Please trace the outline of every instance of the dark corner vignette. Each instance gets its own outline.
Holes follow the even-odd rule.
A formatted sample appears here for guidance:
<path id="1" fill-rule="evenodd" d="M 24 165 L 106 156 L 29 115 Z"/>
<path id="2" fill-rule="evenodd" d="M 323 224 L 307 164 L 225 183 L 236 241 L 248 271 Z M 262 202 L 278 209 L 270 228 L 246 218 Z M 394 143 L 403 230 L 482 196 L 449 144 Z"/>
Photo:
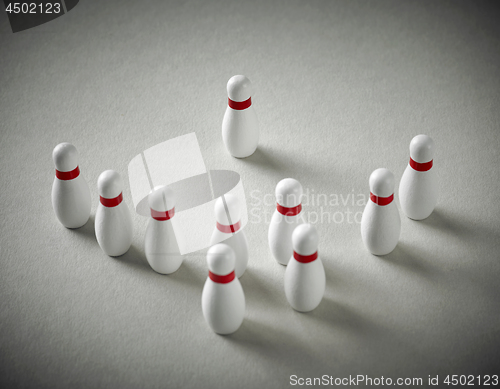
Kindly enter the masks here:
<path id="1" fill-rule="evenodd" d="M 79 0 L 42 0 L 16 1 L 4 0 L 5 9 L 11 26 L 12 32 L 14 33 L 29 29 L 51 21 L 68 12 L 78 4 Z"/>

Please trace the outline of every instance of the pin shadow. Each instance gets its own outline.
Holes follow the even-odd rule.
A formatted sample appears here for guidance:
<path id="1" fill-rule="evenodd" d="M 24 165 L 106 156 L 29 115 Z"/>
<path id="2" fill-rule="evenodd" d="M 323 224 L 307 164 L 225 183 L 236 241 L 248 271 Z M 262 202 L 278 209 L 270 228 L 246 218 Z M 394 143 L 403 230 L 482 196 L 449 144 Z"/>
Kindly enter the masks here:
<path id="1" fill-rule="evenodd" d="M 247 303 L 252 303 L 256 301 L 260 304 L 264 304 L 267 306 L 277 304 L 282 304 L 284 300 L 284 291 L 282 291 L 283 298 L 280 298 L 280 295 L 276 293 L 276 290 L 268 287 L 268 286 L 262 279 L 255 270 L 251 268 L 247 268 L 244 274 L 240 279 L 243 288 L 246 293 Z"/>
<path id="2" fill-rule="evenodd" d="M 277 158 L 277 154 L 273 152 L 267 148 L 261 145 L 259 145 L 256 151 L 250 156 L 244 159 L 244 161 L 256 166 L 257 168 L 261 168 L 267 170 L 273 170 L 281 172 L 287 170 L 287 161 L 282 159 Z"/>
<path id="3" fill-rule="evenodd" d="M 500 249 L 500 231 L 474 220 L 468 220 L 454 216 L 442 209 L 435 209 L 429 217 L 419 222 L 429 227 L 449 234 L 460 240 L 464 247 L 469 247 L 468 253 L 462 254 L 468 256 L 477 254 L 478 247 L 481 247 L 483 258 L 480 264 L 472 267 L 463 262 L 457 265 L 454 269 L 453 276 L 462 278 L 462 282 L 474 284 L 476 288 L 482 289 L 485 294 L 493 301 L 498 301 L 500 297 L 500 287 L 498 286 L 497 273 L 498 254 Z"/>
<path id="4" fill-rule="evenodd" d="M 187 261 L 186 257 L 178 270 L 172 274 L 164 275 L 157 273 L 156 274 L 164 277 L 170 282 L 178 282 L 189 286 L 199 290 L 200 296 L 207 276 L 198 264 L 193 261 Z"/>
<path id="5" fill-rule="evenodd" d="M 435 229 L 450 233 L 457 236 L 461 236 L 468 227 L 462 221 L 452 218 L 451 216 L 441 209 L 438 208 L 433 211 L 431 215 L 425 219 L 420 221 L 409 219 L 416 223 L 421 223 L 426 226 Z"/>
<path id="6" fill-rule="evenodd" d="M 165 287 L 170 288 L 174 284 L 182 284 L 199 289 L 199 293 L 201 293 L 206 277 L 205 271 L 197 261 L 191 260 L 198 256 L 190 254 L 185 255 L 182 263 L 178 270 L 170 274 L 161 274 L 152 269 L 147 260 L 144 250 L 136 248 L 133 244 L 127 253 L 120 257 L 115 257 L 116 260 L 121 260 L 123 257 L 124 263 L 137 267 L 141 267 L 144 270 L 148 271 L 152 277 L 159 279 L 163 279 Z"/>
<path id="7" fill-rule="evenodd" d="M 451 215 L 450 213 L 441 208 L 436 208 L 428 218 L 420 221 L 413 221 L 416 223 L 421 223 L 425 226 L 451 234 L 463 240 L 473 240 L 477 239 L 485 243 L 498 244 L 500 241 L 500 233 L 489 227 L 474 221 L 468 220 Z"/>
<path id="8" fill-rule="evenodd" d="M 95 215 L 91 214 L 86 224 L 79 228 L 71 229 L 69 229 L 75 233 L 80 235 L 86 239 L 90 239 L 97 243 L 96 237 L 95 234 Z"/>
<path id="9" fill-rule="evenodd" d="M 117 261 L 121 262 L 130 266 L 132 266 L 141 270 L 150 270 L 152 271 L 148 263 L 143 250 L 139 249 L 135 245 L 131 245 L 128 251 L 124 254 L 120 256 L 116 257 L 110 257 Z"/>
<path id="10" fill-rule="evenodd" d="M 241 327 L 235 333 L 220 337 L 225 341 L 233 345 L 241 348 L 246 352 L 252 352 L 271 361 L 282 360 L 286 360 L 289 368 L 297 370 L 303 367 L 303 359 L 305 358 L 311 361 L 317 360 L 317 357 L 310 353 L 305 343 L 301 342 L 299 337 L 293 336 L 282 328 L 277 328 L 245 317 Z"/>
<path id="11" fill-rule="evenodd" d="M 344 278 L 340 276 L 338 272 L 333 268 L 335 263 L 335 259 L 328 255 L 319 254 L 325 271 L 326 285 L 337 285 L 344 282 Z"/>
<path id="12" fill-rule="evenodd" d="M 383 332 L 379 325 L 365 317 L 352 308 L 338 301 L 334 301 L 331 297 L 325 296 L 317 308 L 310 312 L 300 314 L 304 316 L 304 320 L 320 321 L 343 331 L 354 333 L 354 335 L 372 338 L 379 337 Z"/>
<path id="13" fill-rule="evenodd" d="M 298 156 L 291 153 L 287 153 L 282 149 L 273 149 L 259 145 L 256 151 L 249 157 L 242 160 L 246 164 L 253 165 L 260 172 L 265 171 L 266 173 L 270 172 L 282 178 L 288 177 L 292 177 L 304 183 L 309 182 L 323 182 L 325 176 L 335 179 L 332 175 L 336 173 L 335 169 L 332 169 L 331 163 L 327 166 L 319 166 L 308 164 L 309 159 L 304 156 Z"/>
<path id="14" fill-rule="evenodd" d="M 396 247 L 390 254 L 376 257 L 382 260 L 404 268 L 407 270 L 424 275 L 435 275 L 437 271 L 436 267 L 430 268 L 429 265 L 429 259 L 423 253 L 419 251 L 417 247 L 408 245 L 407 243 L 399 242 Z"/>

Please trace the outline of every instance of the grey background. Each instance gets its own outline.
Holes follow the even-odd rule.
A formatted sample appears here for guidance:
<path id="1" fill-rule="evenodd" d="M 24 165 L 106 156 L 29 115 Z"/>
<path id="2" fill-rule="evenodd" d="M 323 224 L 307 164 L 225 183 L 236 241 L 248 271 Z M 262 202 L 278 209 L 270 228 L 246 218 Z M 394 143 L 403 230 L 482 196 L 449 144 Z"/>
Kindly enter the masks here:
<path id="1" fill-rule="evenodd" d="M 276 2 L 149 2 L 123 1 L 81 1 L 69 14 L 36 28 L 12 35 L 5 13 L 0 13 L 1 206 L 0 267 L 0 379 L 3 387 L 185 387 L 215 388 L 288 387 L 292 373 L 300 377 L 366 375 L 373 377 L 422 377 L 451 374 L 498 374 L 500 363 L 499 217 L 500 31 L 498 6 L 491 2 L 394 1 Z M 201 313 L 201 294 L 207 271 L 203 254 L 189 256 L 178 272 L 169 276 L 158 275 L 148 267 L 142 249 L 146 220 L 133 213 L 135 235 L 132 249 L 120 258 L 106 257 L 95 241 L 93 218 L 80 230 L 67 230 L 58 223 L 51 207 L 50 194 L 54 173 L 51 155 L 53 147 L 64 140 L 74 143 L 80 152 L 80 169 L 92 189 L 93 216 L 97 206 L 96 178 L 105 169 L 115 169 L 125 177 L 124 200 L 132 208 L 127 172 L 128 162 L 141 151 L 160 142 L 195 130 L 208 169 L 233 169 L 242 175 L 250 213 L 246 230 L 251 256 L 248 271 L 241 280 L 247 299 L 246 321 L 235 335 L 222 337 L 211 332 Z M 281 178 L 294 177 L 311 193 L 368 196 L 368 175 L 377 167 L 388 167 L 399 181 L 409 158 L 408 145 L 414 134 L 428 133 L 436 143 L 435 168 L 440 176 L 440 197 L 434 214 L 419 223 L 402 216 L 401 240 L 394 252 L 384 257 L 371 256 L 361 243 L 359 223 L 316 223 L 320 238 L 319 251 L 328 277 L 324 301 L 310 314 L 295 313 L 287 303 L 282 285 L 285 268 L 274 262 L 267 245 L 267 221 L 274 207 L 268 195 L 267 205 L 259 204 Z M 221 142 L 221 121 L 227 103 L 226 82 L 234 74 L 246 74 L 255 85 L 253 103 L 262 126 L 258 152 L 244 160 L 232 159 Z M 349 202 L 345 205 L 304 205 L 305 214 L 361 212 L 364 206 Z"/>

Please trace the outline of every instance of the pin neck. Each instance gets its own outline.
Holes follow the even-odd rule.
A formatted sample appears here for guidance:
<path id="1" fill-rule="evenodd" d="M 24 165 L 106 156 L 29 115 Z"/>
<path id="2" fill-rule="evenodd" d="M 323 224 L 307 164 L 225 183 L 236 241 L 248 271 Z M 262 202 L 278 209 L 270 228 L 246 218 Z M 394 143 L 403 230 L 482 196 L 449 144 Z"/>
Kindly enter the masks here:
<path id="1" fill-rule="evenodd" d="M 425 163 L 419 163 L 415 161 L 410 157 L 409 165 L 415 170 L 420 172 L 424 172 L 427 171 L 431 169 L 433 165 L 433 160 L 430 161 Z"/>
<path id="2" fill-rule="evenodd" d="M 232 225 L 225 225 L 221 224 L 218 222 L 216 222 L 216 226 L 218 230 L 224 233 L 234 233 L 238 231 L 241 227 L 241 221 L 238 221 L 238 222 Z"/>
<path id="3" fill-rule="evenodd" d="M 153 219 L 160 221 L 164 221 L 169 220 L 174 217 L 175 213 L 175 207 L 173 207 L 173 208 L 167 211 L 157 211 L 151 208 L 151 215 Z"/>
<path id="4" fill-rule="evenodd" d="M 62 172 L 56 169 L 55 172 L 57 178 L 61 180 L 70 180 L 74 179 L 78 177 L 80 173 L 79 166 L 77 166 L 74 170 L 66 172 Z"/>
<path id="5" fill-rule="evenodd" d="M 284 207 L 277 203 L 277 211 L 283 215 L 288 216 L 295 216 L 299 214 L 301 212 L 302 208 L 302 204 L 299 204 L 298 206 L 290 208 Z"/>
<path id="6" fill-rule="evenodd" d="M 380 206 L 385 206 L 389 204 L 393 201 L 394 195 L 395 194 L 392 194 L 388 197 L 383 197 L 377 196 L 370 192 L 370 200 Z"/>
<path id="7" fill-rule="evenodd" d="M 305 256 L 299 254 L 294 251 L 293 252 L 293 256 L 298 262 L 303 263 L 308 263 L 312 262 L 318 258 L 318 253 L 317 251 L 311 255 Z"/>
<path id="8" fill-rule="evenodd" d="M 234 270 L 228 274 L 223 276 L 213 273 L 209 270 L 208 274 L 210 279 L 216 283 L 225 284 L 230 282 L 234 280 L 235 276 L 235 274 Z"/>
<path id="9" fill-rule="evenodd" d="M 123 200 L 123 197 L 121 192 L 117 197 L 109 199 L 104 197 L 100 196 L 100 202 L 103 206 L 108 207 L 115 207 L 119 205 Z"/>
<path id="10" fill-rule="evenodd" d="M 249 108 L 251 105 L 251 97 L 246 100 L 241 102 L 234 101 L 229 98 L 228 99 L 228 106 L 233 109 L 236 110 L 243 110 Z"/>

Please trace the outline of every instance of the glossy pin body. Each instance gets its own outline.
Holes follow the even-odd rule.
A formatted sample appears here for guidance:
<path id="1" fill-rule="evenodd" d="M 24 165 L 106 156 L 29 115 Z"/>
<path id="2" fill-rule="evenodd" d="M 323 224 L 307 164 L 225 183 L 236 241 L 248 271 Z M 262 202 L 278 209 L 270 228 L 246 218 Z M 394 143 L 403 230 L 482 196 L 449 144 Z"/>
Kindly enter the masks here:
<path id="1" fill-rule="evenodd" d="M 370 199 L 366 205 L 361 220 L 361 233 L 362 239 L 367 249 L 374 255 L 386 255 L 393 251 L 399 240 L 401 225 L 399 213 L 394 200 L 394 176 L 390 171 L 384 168 L 381 168 L 374 171 L 371 175 L 369 180 L 370 192 Z"/>
<path id="2" fill-rule="evenodd" d="M 316 308 L 320 303 L 324 295 L 326 283 L 325 271 L 321 260 L 318 254 L 318 235 L 316 229 L 311 224 L 303 224 L 296 227 L 292 236 L 293 252 L 285 272 L 284 285 L 286 297 L 291 306 L 296 310 L 302 312 L 309 312 Z"/>
<path id="3" fill-rule="evenodd" d="M 151 211 L 151 217 L 148 223 L 145 236 L 145 252 L 147 260 L 153 270 L 161 274 L 170 274 L 178 270 L 183 261 L 183 257 L 180 252 L 175 232 L 175 197 L 172 189 L 166 186 L 160 186 L 155 188 L 148 196 L 148 200 Z"/>
<path id="4" fill-rule="evenodd" d="M 433 165 L 434 155 L 434 142 L 428 135 L 418 135 L 412 139 L 410 146 L 410 160 L 403 174 L 399 188 L 399 197 L 402 210 L 409 218 L 416 220 L 422 220 L 430 216 L 434 209 L 437 202 L 438 192 L 438 181 L 435 168 Z"/>
<path id="5" fill-rule="evenodd" d="M 245 312 L 245 296 L 240 281 L 234 274 L 235 256 L 233 250 L 227 245 L 220 243 L 211 247 L 207 253 L 207 261 L 209 273 L 202 292 L 202 310 L 206 321 L 213 331 L 219 334 L 224 335 L 234 333 L 241 325 L 243 321 Z"/>
<path id="6" fill-rule="evenodd" d="M 251 101 L 251 97 L 253 93 L 252 85 L 249 79 L 242 75 L 235 75 L 227 82 L 228 101 L 228 105 L 225 112 L 222 124 L 222 137 L 225 147 L 232 156 L 238 158 L 245 158 L 253 154 L 257 148 L 259 140 L 259 123 Z"/>
<path id="7" fill-rule="evenodd" d="M 123 200 L 123 185 L 121 177 L 116 171 L 110 170 L 106 170 L 98 177 L 98 190 L 100 198 L 96 213 L 95 226 L 96 238 L 102 250 L 109 256 L 120 256 L 127 252 L 131 245 L 133 236 L 133 228 L 131 216 L 128 208 L 126 204 Z"/>
<path id="8" fill-rule="evenodd" d="M 301 184 L 296 180 L 292 178 L 287 178 L 282 180 L 277 184 L 275 192 L 277 204 L 270 223 L 268 233 L 268 241 L 271 252 L 276 261 L 283 265 L 287 265 L 292 255 L 292 234 L 294 230 L 302 221 L 300 216 L 301 210 L 301 202 L 303 191 Z"/>
<path id="9" fill-rule="evenodd" d="M 86 224 L 90 216 L 91 208 L 91 199 L 89 187 L 82 175 L 79 168 L 78 153 L 75 147 L 69 143 L 61 143 L 54 148 L 52 155 L 56 170 L 56 175 L 53 182 L 51 199 L 54 211 L 58 219 L 62 225 L 68 228 L 78 228 Z"/>
<path id="10" fill-rule="evenodd" d="M 226 194 L 216 201 L 214 209 L 215 211 L 216 224 L 211 239 L 211 246 L 221 242 L 231 247 L 235 254 L 235 271 L 238 278 L 243 275 L 247 267 L 249 258 L 248 243 L 245 232 L 241 227 L 241 209 L 239 200 L 234 194 Z"/>

